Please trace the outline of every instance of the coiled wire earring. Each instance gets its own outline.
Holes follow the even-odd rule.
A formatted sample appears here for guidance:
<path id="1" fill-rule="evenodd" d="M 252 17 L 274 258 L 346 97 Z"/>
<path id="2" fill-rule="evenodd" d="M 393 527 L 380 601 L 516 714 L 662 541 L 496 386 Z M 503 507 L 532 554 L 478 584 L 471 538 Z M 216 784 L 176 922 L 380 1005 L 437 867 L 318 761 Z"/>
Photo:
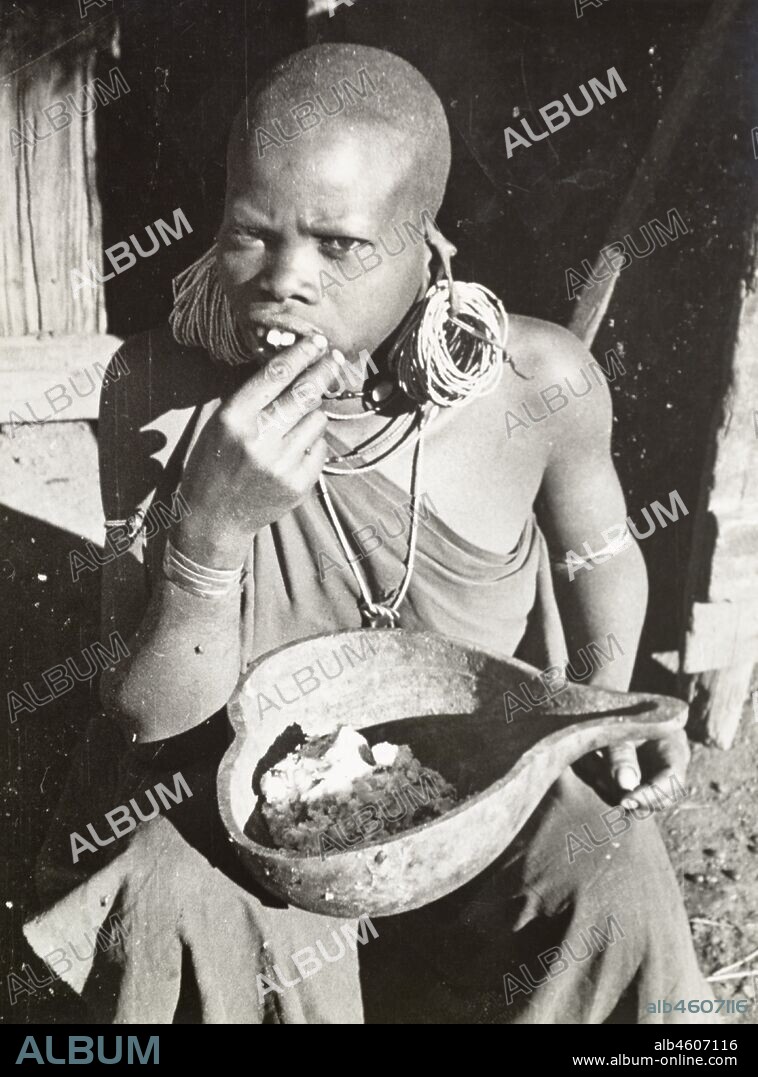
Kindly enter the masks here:
<path id="1" fill-rule="evenodd" d="M 455 250 L 434 225 L 427 222 L 427 241 L 439 259 L 437 278 L 427 291 L 425 297 L 409 312 L 388 355 L 388 362 L 398 384 L 409 397 L 420 404 L 433 403 L 443 407 L 462 406 L 494 390 L 500 382 L 505 362 L 513 364 L 507 355 L 508 316 L 502 303 L 489 289 L 476 283 L 453 281 L 451 257 Z"/>

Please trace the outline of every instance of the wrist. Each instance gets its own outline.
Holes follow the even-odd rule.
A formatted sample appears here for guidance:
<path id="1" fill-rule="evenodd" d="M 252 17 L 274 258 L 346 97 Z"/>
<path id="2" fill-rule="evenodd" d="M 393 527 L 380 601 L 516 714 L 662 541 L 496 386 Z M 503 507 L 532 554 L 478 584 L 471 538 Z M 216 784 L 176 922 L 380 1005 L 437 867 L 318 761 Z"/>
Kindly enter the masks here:
<path id="1" fill-rule="evenodd" d="M 215 535 L 208 529 L 199 529 L 195 526 L 186 526 L 183 522 L 169 533 L 169 538 L 173 546 L 180 554 L 212 570 L 238 570 L 245 564 L 252 541 L 252 535 L 248 534 L 242 535 L 230 528 L 226 529 L 224 535 Z"/>
<path id="2" fill-rule="evenodd" d="M 193 596 L 208 600 L 224 599 L 231 595 L 238 596 L 241 590 L 244 574 L 244 567 L 230 568 L 211 568 L 186 556 L 175 548 L 170 538 L 165 546 L 162 564 L 163 574 L 171 582 Z"/>

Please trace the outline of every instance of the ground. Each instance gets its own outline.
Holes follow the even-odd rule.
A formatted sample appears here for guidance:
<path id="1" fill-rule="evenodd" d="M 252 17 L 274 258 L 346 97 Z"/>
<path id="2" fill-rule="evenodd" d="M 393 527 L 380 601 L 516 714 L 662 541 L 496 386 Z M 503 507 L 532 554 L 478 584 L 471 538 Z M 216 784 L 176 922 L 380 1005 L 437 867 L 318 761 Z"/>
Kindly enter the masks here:
<path id="1" fill-rule="evenodd" d="M 89 539 L 102 543 L 94 431 L 88 423 L 72 422 L 0 432 L 0 517 L 5 535 L 0 551 L 0 585 L 4 614 L 0 627 L 0 648 L 11 660 L 5 692 L 20 688 L 27 679 L 41 692 L 40 674 L 100 637 L 97 612 L 98 579 L 90 572 L 72 581 L 68 553 Z M 748 700 L 736 743 L 728 752 L 695 744 L 690 772 L 689 793 L 662 821 L 662 830 L 683 891 L 701 966 L 708 977 L 758 950 L 758 748 L 758 721 Z M 61 789 L 73 744 L 94 702 L 92 694 L 80 685 L 70 693 L 11 724 L 7 717 L 0 724 L 0 751 L 11 769 L 4 783 L 5 819 L 11 823 L 4 838 L 0 940 L 0 973 L 4 976 L 32 957 L 19 930 L 35 900 L 30 860 L 39 847 Z M 3 988 L 4 1021 L 81 1021 L 75 997 L 59 987 L 53 997 L 41 990 L 33 1000 L 23 998 L 11 1009 Z M 736 977 L 712 984 L 717 998 L 745 998 L 757 1004 L 758 952 L 739 966 Z M 757 1023 L 758 1010 L 726 1018 L 731 1023 Z"/>
<path id="2" fill-rule="evenodd" d="M 748 1014 L 728 1018 L 731 1023 L 758 1023 L 758 770 L 758 721 L 748 700 L 735 744 L 728 752 L 694 744 L 688 784 L 689 795 L 668 813 L 661 828 L 683 892 L 700 963 L 707 977 L 752 954 L 752 959 L 739 965 L 739 969 L 722 974 L 736 977 L 711 983 L 716 998 L 745 998 L 752 1001 Z M 752 970 L 752 977 L 743 974 Z"/>

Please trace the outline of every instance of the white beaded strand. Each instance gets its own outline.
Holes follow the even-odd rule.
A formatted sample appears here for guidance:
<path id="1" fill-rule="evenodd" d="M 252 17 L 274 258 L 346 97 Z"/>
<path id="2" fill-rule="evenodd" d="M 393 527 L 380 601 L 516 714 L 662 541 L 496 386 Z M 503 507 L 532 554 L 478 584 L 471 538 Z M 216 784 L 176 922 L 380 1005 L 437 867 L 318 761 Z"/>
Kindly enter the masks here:
<path id="1" fill-rule="evenodd" d="M 205 349 L 215 361 L 237 366 L 250 361 L 251 356 L 237 330 L 231 308 L 219 284 L 216 262 L 217 247 L 215 243 L 196 261 L 172 280 L 174 304 L 169 320 L 174 337 L 178 343 Z"/>
<path id="2" fill-rule="evenodd" d="M 454 282 L 458 308 L 456 316 L 450 313 L 450 283 L 441 280 L 430 288 L 422 304 L 422 312 L 412 311 L 390 353 L 389 362 L 398 383 L 406 394 L 419 403 L 432 402 L 444 407 L 463 405 L 495 389 L 502 376 L 508 330 L 508 316 L 501 302 L 489 289 L 474 283 Z"/>

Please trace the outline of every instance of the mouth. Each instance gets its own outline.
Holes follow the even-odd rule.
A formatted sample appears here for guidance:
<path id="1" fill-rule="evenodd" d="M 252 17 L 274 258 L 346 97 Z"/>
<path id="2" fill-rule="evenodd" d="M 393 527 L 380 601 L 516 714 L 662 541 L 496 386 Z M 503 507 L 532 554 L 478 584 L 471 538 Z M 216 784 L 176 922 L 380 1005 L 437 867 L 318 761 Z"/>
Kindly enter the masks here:
<path id="1" fill-rule="evenodd" d="M 274 328 L 267 329 L 265 326 L 255 326 L 254 333 L 259 346 L 262 349 L 264 345 L 277 350 L 294 345 L 301 337 L 293 331 L 285 330 L 284 331 Z"/>
<path id="2" fill-rule="evenodd" d="M 250 324 L 256 350 L 260 352 L 272 354 L 296 344 L 307 336 L 312 335 L 321 331 L 309 323 L 293 317 L 271 313 L 256 319 L 252 318 Z"/>

